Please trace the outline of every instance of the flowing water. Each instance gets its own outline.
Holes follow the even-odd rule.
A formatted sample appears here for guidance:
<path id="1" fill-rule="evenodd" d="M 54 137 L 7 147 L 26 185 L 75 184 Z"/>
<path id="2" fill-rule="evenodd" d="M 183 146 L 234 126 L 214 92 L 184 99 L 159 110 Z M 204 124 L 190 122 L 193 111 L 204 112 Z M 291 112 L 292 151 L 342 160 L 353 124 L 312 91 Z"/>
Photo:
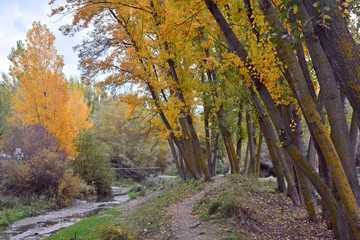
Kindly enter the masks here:
<path id="1" fill-rule="evenodd" d="M 20 220 L 12 224 L 11 226 L 0 233 L 0 240 L 39 240 L 51 235 L 61 229 L 69 226 L 87 217 L 94 215 L 103 210 L 128 200 L 128 195 L 129 189 L 125 188 L 113 187 L 113 199 L 105 202 L 95 202 L 77 201 L 70 207 L 61 209 L 56 211 L 52 211 L 45 214 Z"/>

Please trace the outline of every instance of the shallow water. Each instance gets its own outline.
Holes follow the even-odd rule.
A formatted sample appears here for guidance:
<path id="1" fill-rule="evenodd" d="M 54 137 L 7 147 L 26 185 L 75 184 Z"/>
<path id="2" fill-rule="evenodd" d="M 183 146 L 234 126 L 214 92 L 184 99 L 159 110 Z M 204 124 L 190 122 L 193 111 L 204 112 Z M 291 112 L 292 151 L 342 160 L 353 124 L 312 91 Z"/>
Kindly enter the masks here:
<path id="1" fill-rule="evenodd" d="M 56 211 L 52 211 L 45 214 L 20 220 L 12 224 L 11 226 L 0 233 L 0 239 L 5 240 L 39 240 L 51 235 L 61 229 L 69 226 L 87 217 L 94 215 L 103 210 L 126 201 L 128 200 L 128 188 L 113 187 L 113 200 L 102 202 L 95 202 L 77 201 L 70 207 L 61 209 Z"/>

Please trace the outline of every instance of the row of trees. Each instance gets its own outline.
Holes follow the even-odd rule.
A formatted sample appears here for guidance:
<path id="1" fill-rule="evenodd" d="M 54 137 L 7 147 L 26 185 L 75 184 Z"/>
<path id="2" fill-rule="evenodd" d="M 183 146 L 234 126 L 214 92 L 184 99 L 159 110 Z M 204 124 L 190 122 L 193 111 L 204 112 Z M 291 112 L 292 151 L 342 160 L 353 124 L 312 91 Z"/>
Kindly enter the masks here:
<path id="1" fill-rule="evenodd" d="M 103 83 L 112 89 L 125 84 L 134 84 L 145 106 L 157 114 L 157 126 L 168 140 L 177 167 L 182 178 L 209 179 L 213 174 L 220 135 L 224 142 L 232 173 L 240 173 L 239 162 L 243 135 L 233 136 L 246 115 L 250 160 L 244 163 L 245 169 L 256 175 L 258 169 L 252 117 L 256 114 L 258 124 L 266 142 L 278 177 L 279 189 L 284 190 L 284 177 L 288 184 L 288 193 L 295 204 L 305 203 L 310 219 L 316 220 L 315 203 L 312 188 L 316 189 L 322 200 L 325 211 L 332 223 L 337 237 L 343 239 L 360 239 L 359 214 L 360 189 L 355 171 L 355 156 L 358 137 L 360 66 L 357 22 L 352 20 L 349 28 L 349 10 L 358 9 L 359 1 L 341 1 L 305 0 L 301 1 L 281 0 L 272 1 L 264 0 L 224 1 L 220 0 L 170 1 L 117 1 L 77 0 L 55 8 L 53 14 L 73 15 L 73 23 L 62 27 L 64 34 L 70 34 L 94 24 L 92 33 L 78 48 L 84 79 L 92 80 L 99 74 L 111 72 Z M 350 129 L 344 106 L 346 98 L 354 111 Z M 310 132 L 311 139 L 307 149 L 303 133 L 303 120 Z M 311 164 L 314 153 L 314 147 L 319 159 L 319 167 Z M 202 111 L 202 128 L 196 127 L 197 114 Z M 202 143 L 200 134 L 206 135 Z"/>

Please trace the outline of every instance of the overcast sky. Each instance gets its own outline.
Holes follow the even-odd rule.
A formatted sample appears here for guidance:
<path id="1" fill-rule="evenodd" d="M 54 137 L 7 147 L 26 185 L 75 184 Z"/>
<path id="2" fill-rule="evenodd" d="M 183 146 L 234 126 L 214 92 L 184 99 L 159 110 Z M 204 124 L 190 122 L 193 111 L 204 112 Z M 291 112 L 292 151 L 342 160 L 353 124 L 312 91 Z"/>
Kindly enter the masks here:
<path id="1" fill-rule="evenodd" d="M 64 73 L 68 76 L 79 76 L 80 74 L 77 68 L 78 59 L 76 53 L 74 53 L 72 47 L 80 43 L 82 38 L 86 34 L 79 35 L 79 34 L 74 37 L 63 36 L 59 30 L 58 30 L 61 25 L 71 22 L 71 19 L 67 18 L 60 19 L 56 16 L 51 18 L 47 15 L 51 12 L 51 8 L 48 4 L 49 0 L 0 0 L 0 72 L 8 73 L 10 63 L 7 58 L 10 52 L 12 47 L 15 47 L 18 40 L 24 40 L 27 32 L 34 21 L 39 21 L 43 24 L 46 24 L 51 31 L 56 37 L 56 46 L 58 53 L 64 57 L 65 64 Z M 64 0 L 61 1 L 57 0 L 56 4 L 64 2 Z"/>

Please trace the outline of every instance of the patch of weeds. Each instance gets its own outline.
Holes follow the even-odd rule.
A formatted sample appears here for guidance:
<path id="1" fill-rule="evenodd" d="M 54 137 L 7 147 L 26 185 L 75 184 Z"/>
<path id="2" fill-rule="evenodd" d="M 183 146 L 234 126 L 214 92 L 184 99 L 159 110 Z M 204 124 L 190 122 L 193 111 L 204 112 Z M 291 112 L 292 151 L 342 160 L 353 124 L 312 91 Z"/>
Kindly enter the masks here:
<path id="1" fill-rule="evenodd" d="M 146 195 L 144 194 L 148 191 L 145 187 L 138 185 L 139 186 L 134 186 L 130 191 L 128 194 L 129 198 L 132 199 L 136 199 L 138 197 L 142 197 Z"/>
<path id="2" fill-rule="evenodd" d="M 124 216 L 124 223 L 132 229 L 133 229 L 136 235 L 145 235 L 160 228 L 162 226 L 166 224 L 168 217 L 166 214 L 166 208 L 172 204 L 180 201 L 194 194 L 200 190 L 205 186 L 205 183 L 199 181 L 191 180 L 189 181 L 180 183 L 167 191 L 166 191 L 156 198 L 141 205 L 129 213 L 128 215 Z"/>
<path id="3" fill-rule="evenodd" d="M 22 198 L 16 197 L 9 195 L 0 195 L 0 229 L 5 228 L 9 226 L 14 222 L 21 219 L 32 216 L 37 215 L 42 213 L 48 209 L 53 209 L 55 205 L 54 202 L 47 200 L 43 197 L 28 196 Z"/>
<path id="4" fill-rule="evenodd" d="M 3 228 L 5 228 L 12 224 L 14 222 L 23 218 L 27 217 L 32 216 L 32 212 L 30 207 L 28 206 L 17 206 L 17 207 L 6 209 L 4 209 L 0 210 L 0 229 Z"/>
<path id="5" fill-rule="evenodd" d="M 131 240 L 136 239 L 131 230 L 126 226 L 116 226 L 112 225 L 114 226 L 104 226 L 100 228 L 101 240 Z"/>

